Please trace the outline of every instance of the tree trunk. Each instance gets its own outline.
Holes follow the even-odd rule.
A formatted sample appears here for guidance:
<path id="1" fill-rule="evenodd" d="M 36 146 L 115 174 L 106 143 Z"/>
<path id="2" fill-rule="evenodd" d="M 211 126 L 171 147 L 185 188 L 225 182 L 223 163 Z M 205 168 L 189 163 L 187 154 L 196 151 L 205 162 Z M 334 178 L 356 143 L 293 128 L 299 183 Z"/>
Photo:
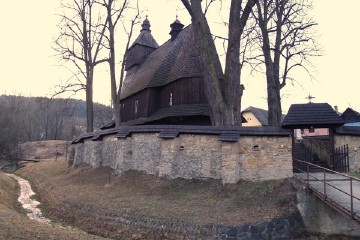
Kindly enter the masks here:
<path id="1" fill-rule="evenodd" d="M 89 74 L 87 78 L 86 85 L 86 103 L 87 121 L 87 131 L 88 133 L 93 131 L 93 117 L 94 119 L 93 112 L 93 71 L 91 70 L 89 70 Z"/>
<path id="2" fill-rule="evenodd" d="M 115 124 L 116 126 L 120 126 L 120 104 L 117 92 L 116 76 L 115 55 L 115 47 L 114 30 L 114 26 L 111 17 L 111 6 L 112 5 L 108 6 L 108 18 L 109 40 L 109 46 L 110 50 L 109 63 L 110 72 L 111 90 L 112 107 L 113 113 L 113 119 L 115 120 Z"/>
<path id="3" fill-rule="evenodd" d="M 261 10 L 261 6 L 259 2 L 256 3 L 257 5 L 258 12 L 259 26 L 261 30 L 263 43 L 262 48 L 265 62 L 266 74 L 267 85 L 268 119 L 268 124 L 271 126 L 281 126 L 281 117 L 282 113 L 281 106 L 280 90 L 279 75 L 279 69 L 278 62 L 279 56 L 273 56 L 277 61 L 275 64 L 271 54 L 271 49 L 269 36 L 267 26 L 268 17 L 267 14 L 267 3 L 265 0 L 264 4 L 264 14 Z"/>
<path id="4" fill-rule="evenodd" d="M 229 126 L 233 125 L 237 126 L 241 125 L 241 99 L 243 87 L 240 83 L 240 76 L 241 68 L 239 60 L 240 38 L 252 8 L 257 0 L 248 0 L 241 17 L 241 1 L 236 0 L 232 0 L 231 5 L 229 23 L 229 38 L 228 49 L 226 57 L 225 75 L 223 73 L 219 57 L 211 33 L 209 25 L 201 6 L 201 1 L 195 0 L 181 0 L 192 18 L 192 22 L 195 38 L 199 48 L 201 58 L 202 70 L 202 75 L 204 79 L 205 91 L 208 103 L 210 107 L 212 124 L 216 126 L 224 125 Z"/>
<path id="5" fill-rule="evenodd" d="M 282 122 L 281 116 L 282 116 L 281 102 L 280 91 L 280 86 L 278 78 L 274 77 L 274 75 L 268 75 L 267 78 L 267 87 L 268 107 L 268 124 L 271 126 L 275 126 L 280 127 Z"/>

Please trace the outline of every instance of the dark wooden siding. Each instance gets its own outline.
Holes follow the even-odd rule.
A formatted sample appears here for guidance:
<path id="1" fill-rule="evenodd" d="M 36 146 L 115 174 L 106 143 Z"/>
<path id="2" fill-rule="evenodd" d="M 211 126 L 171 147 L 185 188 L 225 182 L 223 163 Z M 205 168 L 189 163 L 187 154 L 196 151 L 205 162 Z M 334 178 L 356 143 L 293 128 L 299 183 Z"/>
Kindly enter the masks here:
<path id="1" fill-rule="evenodd" d="M 144 118 L 148 117 L 148 110 L 149 94 L 149 90 L 151 89 L 145 89 L 145 90 L 138 93 L 120 101 L 121 106 L 121 121 L 124 122 L 135 119 L 140 118 Z M 135 114 L 135 102 L 138 101 L 137 111 Z"/>
<path id="2" fill-rule="evenodd" d="M 185 78 L 173 82 L 165 86 L 156 88 L 148 88 L 125 99 L 121 100 L 121 121 L 124 122 L 132 120 L 139 118 L 146 118 L 150 116 L 160 109 L 170 107 L 169 103 L 170 97 L 170 92 L 172 92 L 173 100 L 173 105 L 192 104 L 196 104 L 207 103 L 205 95 L 203 82 L 202 78 Z M 135 113 L 135 103 L 136 99 L 138 102 L 138 107 L 136 115 Z"/>
<path id="3" fill-rule="evenodd" d="M 150 116 L 155 113 L 158 109 L 160 109 L 159 105 L 160 95 L 161 88 L 150 88 L 152 89 L 147 89 L 149 90 L 148 111 L 148 116 Z"/>
<path id="4" fill-rule="evenodd" d="M 173 98 L 173 105 L 192 104 L 207 103 L 205 95 L 204 90 L 203 82 L 201 78 L 184 78 L 171 83 L 161 88 L 160 108 L 165 108 L 169 107 L 170 92 L 172 92 Z"/>

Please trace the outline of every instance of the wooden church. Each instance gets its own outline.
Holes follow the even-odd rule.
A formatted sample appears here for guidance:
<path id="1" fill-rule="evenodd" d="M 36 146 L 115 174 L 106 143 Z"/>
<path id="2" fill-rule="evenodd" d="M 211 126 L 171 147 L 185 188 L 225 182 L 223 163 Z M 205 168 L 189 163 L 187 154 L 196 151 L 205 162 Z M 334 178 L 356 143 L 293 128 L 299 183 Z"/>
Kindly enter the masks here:
<path id="1" fill-rule="evenodd" d="M 143 22 L 140 34 L 129 49 L 126 58 L 126 76 L 123 83 L 120 102 L 121 114 L 121 121 L 123 125 L 160 124 L 172 124 L 211 125 L 210 112 L 205 95 L 204 85 L 200 70 L 199 51 L 194 43 L 194 37 L 191 25 L 185 28 L 177 18 L 170 26 L 170 38 L 163 45 L 159 46 L 151 33 L 149 20 L 146 18 Z"/>

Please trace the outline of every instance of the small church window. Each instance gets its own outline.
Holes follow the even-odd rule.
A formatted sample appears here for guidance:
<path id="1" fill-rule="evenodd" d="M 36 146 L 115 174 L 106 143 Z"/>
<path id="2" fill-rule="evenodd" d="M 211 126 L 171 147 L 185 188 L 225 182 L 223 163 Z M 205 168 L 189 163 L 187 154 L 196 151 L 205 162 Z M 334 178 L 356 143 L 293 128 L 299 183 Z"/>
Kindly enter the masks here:
<path id="1" fill-rule="evenodd" d="M 169 106 L 172 106 L 173 104 L 173 92 L 170 92 L 169 97 Z"/>
<path id="2" fill-rule="evenodd" d="M 125 106 L 123 102 L 121 106 L 122 106 L 122 108 L 124 108 L 124 107 Z"/>
<path id="3" fill-rule="evenodd" d="M 134 108 L 135 115 L 138 111 L 138 100 L 135 100 L 135 110 Z"/>

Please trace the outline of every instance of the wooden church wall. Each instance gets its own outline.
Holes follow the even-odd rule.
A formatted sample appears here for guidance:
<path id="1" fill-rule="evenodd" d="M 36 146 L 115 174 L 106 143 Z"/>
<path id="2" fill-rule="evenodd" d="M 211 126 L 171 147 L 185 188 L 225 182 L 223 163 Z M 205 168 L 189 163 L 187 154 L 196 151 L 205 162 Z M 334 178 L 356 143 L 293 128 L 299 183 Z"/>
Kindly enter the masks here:
<path id="1" fill-rule="evenodd" d="M 121 121 L 124 122 L 139 118 L 144 118 L 148 117 L 148 107 L 149 89 L 140 92 L 125 99 L 121 101 Z M 137 100 L 137 108 L 135 112 L 135 106 Z"/>
<path id="2" fill-rule="evenodd" d="M 162 88 L 161 92 L 160 108 L 165 108 L 170 106 L 170 93 L 172 93 L 172 105 L 191 104 L 207 103 L 205 95 L 204 90 L 203 82 L 201 78 L 184 78 L 171 83 L 167 85 Z"/>
<path id="3" fill-rule="evenodd" d="M 165 86 L 156 88 L 152 88 L 146 89 L 131 96 L 121 101 L 121 118 L 122 122 L 124 122 L 139 118 L 145 118 L 150 116 L 160 109 L 170 107 L 170 93 L 172 93 L 172 106 L 176 105 L 187 104 L 192 104 L 207 103 L 204 91 L 203 80 L 200 78 L 185 78 L 173 82 Z M 135 114 L 135 103 L 137 100 L 137 110 Z"/>

